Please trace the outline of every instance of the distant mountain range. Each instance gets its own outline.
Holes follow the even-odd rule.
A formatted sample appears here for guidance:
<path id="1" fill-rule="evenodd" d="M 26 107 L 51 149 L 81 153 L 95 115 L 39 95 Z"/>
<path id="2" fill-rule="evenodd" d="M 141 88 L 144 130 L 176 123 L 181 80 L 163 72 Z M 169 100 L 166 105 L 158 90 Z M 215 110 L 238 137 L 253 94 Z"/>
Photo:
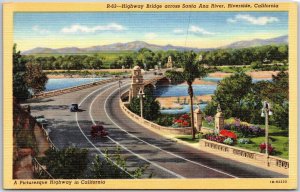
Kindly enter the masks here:
<path id="1" fill-rule="evenodd" d="M 85 53 L 103 52 L 116 51 L 137 51 L 142 48 L 147 48 L 153 51 L 162 50 L 166 51 L 171 50 L 186 51 L 184 50 L 204 51 L 217 49 L 219 48 L 197 48 L 178 46 L 174 46 L 169 44 L 164 46 L 147 43 L 143 41 L 132 41 L 134 42 L 122 43 L 116 43 L 105 45 L 94 46 L 85 48 L 72 47 L 68 47 L 55 49 L 43 47 L 38 47 L 28 50 L 22 52 L 23 55 L 40 54 L 67 54 L 74 53 L 72 54 Z M 218 47 L 221 48 L 241 48 L 257 46 L 273 44 L 288 44 L 288 36 L 281 36 L 276 38 L 266 39 L 257 39 L 246 41 L 241 41 L 235 42 L 226 46 Z"/>
<path id="2" fill-rule="evenodd" d="M 222 48 L 242 48 L 258 46 L 268 45 L 281 44 L 288 44 L 288 36 L 286 35 L 284 36 L 280 36 L 275 38 L 265 39 L 255 39 L 247 41 L 238 41 L 225 46 L 219 47 Z"/>

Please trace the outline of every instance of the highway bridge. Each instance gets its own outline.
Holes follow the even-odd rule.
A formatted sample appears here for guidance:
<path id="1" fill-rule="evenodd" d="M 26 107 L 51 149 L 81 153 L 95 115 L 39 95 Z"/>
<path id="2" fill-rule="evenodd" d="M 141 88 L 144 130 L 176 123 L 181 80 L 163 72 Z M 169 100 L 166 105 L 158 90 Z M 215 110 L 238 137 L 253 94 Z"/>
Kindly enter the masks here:
<path id="1" fill-rule="evenodd" d="M 227 159 L 181 144 L 173 140 L 167 138 L 148 129 L 128 118 L 122 111 L 119 104 L 119 84 L 117 78 L 115 80 L 78 90 L 50 97 L 38 98 L 30 101 L 32 116 L 44 115 L 49 122 L 47 129 L 49 133 L 50 138 L 57 148 L 61 149 L 65 147 L 72 146 L 89 149 L 91 156 L 98 154 L 103 155 L 106 148 L 109 153 L 114 153 L 117 146 L 121 148 L 121 153 L 122 157 L 126 158 L 129 171 L 144 165 L 150 166 L 143 175 L 146 179 L 151 173 L 153 178 L 230 178 L 234 179 L 241 178 L 261 178 L 284 177 L 284 175 L 250 165 Z M 103 124 L 109 133 L 109 137 L 105 138 L 92 138 L 90 134 L 91 125 L 99 123 Z M 164 78 L 163 76 L 159 77 L 152 74 L 148 74 L 143 77 L 147 84 L 154 84 Z M 130 85 L 130 79 L 127 78 L 122 81 L 121 92 L 128 90 Z M 71 103 L 78 103 L 81 110 L 75 113 L 68 110 Z"/>

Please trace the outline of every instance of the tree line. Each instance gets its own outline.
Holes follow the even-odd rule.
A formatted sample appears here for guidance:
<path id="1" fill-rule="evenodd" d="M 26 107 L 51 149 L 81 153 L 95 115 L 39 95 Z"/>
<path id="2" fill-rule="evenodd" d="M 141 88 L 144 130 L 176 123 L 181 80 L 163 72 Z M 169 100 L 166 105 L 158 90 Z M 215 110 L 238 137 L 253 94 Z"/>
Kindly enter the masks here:
<path id="1" fill-rule="evenodd" d="M 177 51 L 157 51 L 155 52 L 149 49 L 145 48 L 141 48 L 140 50 L 126 55 L 119 56 L 115 59 L 111 61 L 105 61 L 110 59 L 100 55 L 101 53 L 90 55 L 60 55 L 55 57 L 54 55 L 48 56 L 38 56 L 30 55 L 24 56 L 27 60 L 37 64 L 41 65 L 44 70 L 57 70 L 61 69 L 70 70 L 93 69 L 114 68 L 119 69 L 123 67 L 128 69 L 134 67 L 132 66 L 138 65 L 143 68 L 147 68 L 148 69 L 153 68 L 161 63 L 162 68 L 167 62 L 168 55 L 172 57 L 176 61 L 177 55 L 181 53 Z M 104 65 L 105 62 L 109 62 L 108 65 Z M 115 53 L 116 55 L 119 53 Z"/>
<path id="2" fill-rule="evenodd" d="M 174 67 L 180 67 L 180 59 L 182 56 L 183 52 L 174 50 L 162 51 L 163 50 L 155 51 L 145 48 L 143 48 L 138 51 L 125 55 L 120 56 L 110 61 L 108 65 L 104 65 L 106 59 L 101 53 L 90 55 L 61 55 L 56 57 L 52 56 L 32 56 L 34 55 L 25 56 L 28 61 L 41 65 L 44 70 L 56 70 L 60 69 L 71 70 L 92 69 L 115 68 L 131 68 L 135 65 L 148 69 L 153 68 L 157 65 L 164 68 L 170 55 L 172 58 Z M 201 51 L 197 53 L 197 57 L 200 62 L 209 66 L 238 65 L 251 65 L 249 64 L 257 65 L 265 63 L 288 63 L 288 45 L 267 45 L 263 46 L 235 49 L 221 49 L 206 51 Z"/>
<path id="3" fill-rule="evenodd" d="M 236 65 L 249 65 L 254 62 L 259 63 L 275 63 L 277 62 L 288 63 L 288 45 L 266 45 L 264 46 L 252 47 L 248 48 L 234 49 L 221 49 L 210 51 L 204 51 L 199 53 L 202 58 L 201 62 L 210 66 Z"/>
<path id="4" fill-rule="evenodd" d="M 91 69 L 99 69 L 103 68 L 103 58 L 99 58 L 96 54 L 91 56 L 85 55 L 65 55 L 63 56 L 61 55 L 57 57 L 52 56 L 48 56 L 38 57 L 30 55 L 31 56 L 25 56 L 26 60 L 36 64 L 41 65 L 44 70 L 50 70 L 65 69 L 70 70 Z"/>

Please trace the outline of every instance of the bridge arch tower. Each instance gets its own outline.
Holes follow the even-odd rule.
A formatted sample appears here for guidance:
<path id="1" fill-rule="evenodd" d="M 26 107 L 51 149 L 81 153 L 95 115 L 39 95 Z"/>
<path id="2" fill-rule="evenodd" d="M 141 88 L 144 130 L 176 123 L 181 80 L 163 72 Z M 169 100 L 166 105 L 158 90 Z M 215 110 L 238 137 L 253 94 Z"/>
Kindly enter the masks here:
<path id="1" fill-rule="evenodd" d="M 137 97 L 138 93 L 141 87 L 143 90 L 144 85 L 143 76 L 141 70 L 142 69 L 138 66 L 135 66 L 132 71 L 132 80 L 130 89 L 129 94 L 129 101 L 130 103 L 133 97 Z"/>

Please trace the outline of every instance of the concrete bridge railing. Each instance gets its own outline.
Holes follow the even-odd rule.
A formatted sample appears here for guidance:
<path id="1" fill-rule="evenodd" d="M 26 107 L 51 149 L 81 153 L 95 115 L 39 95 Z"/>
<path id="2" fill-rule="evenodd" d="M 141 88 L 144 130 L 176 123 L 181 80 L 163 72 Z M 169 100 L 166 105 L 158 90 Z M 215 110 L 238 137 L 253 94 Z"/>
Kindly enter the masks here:
<path id="1" fill-rule="evenodd" d="M 76 86 L 66 88 L 62 89 L 38 93 L 40 94 L 33 95 L 32 99 L 40 98 L 44 98 L 51 97 L 68 93 L 84 89 L 89 88 L 94 86 L 103 84 L 115 81 L 118 78 L 110 78 L 112 79 L 103 80 L 90 83 Z"/>
<path id="2" fill-rule="evenodd" d="M 124 102 L 120 99 L 119 104 L 122 110 L 129 118 L 145 127 L 146 127 L 151 130 L 158 131 L 169 134 L 180 135 L 189 135 L 192 133 L 190 127 L 182 128 L 175 128 L 162 126 L 150 121 L 140 117 L 140 116 L 130 111 Z M 121 95 L 121 99 L 129 94 L 128 91 Z"/>
<path id="3" fill-rule="evenodd" d="M 265 165 L 266 167 L 266 158 L 265 154 L 248 150 L 237 147 L 227 145 L 204 139 L 201 139 L 199 144 L 201 148 L 218 151 L 218 153 L 221 153 L 226 155 L 233 159 L 237 156 L 244 158 L 257 163 L 264 167 Z M 284 174 L 288 174 L 289 166 L 289 160 L 273 156 L 269 156 L 268 161 L 270 169 L 274 169 L 279 172 Z"/>
<path id="4" fill-rule="evenodd" d="M 150 85 L 151 84 L 155 84 L 159 81 L 166 78 L 165 76 L 160 76 L 144 81 L 144 86 Z"/>

